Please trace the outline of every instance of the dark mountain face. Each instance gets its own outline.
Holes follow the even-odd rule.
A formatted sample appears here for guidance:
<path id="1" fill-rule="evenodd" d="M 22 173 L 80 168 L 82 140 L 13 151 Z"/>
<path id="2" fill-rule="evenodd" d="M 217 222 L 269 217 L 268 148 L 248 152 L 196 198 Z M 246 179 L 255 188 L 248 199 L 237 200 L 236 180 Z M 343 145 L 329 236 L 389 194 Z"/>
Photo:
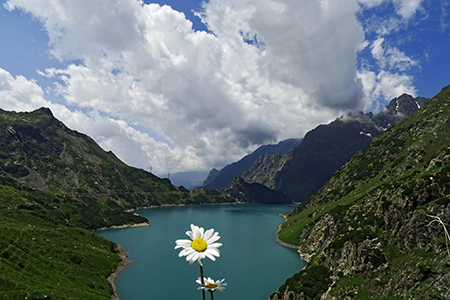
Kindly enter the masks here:
<path id="1" fill-rule="evenodd" d="M 266 153 L 272 154 L 279 153 L 284 153 L 288 151 L 298 145 L 302 141 L 299 139 L 289 139 L 279 143 L 275 145 L 266 145 L 260 147 L 252 153 L 246 156 L 239 161 L 228 165 L 219 171 L 215 169 L 212 170 L 207 178 L 201 186 L 201 187 L 206 189 L 213 190 L 224 191 L 227 186 L 231 183 L 234 178 L 242 175 L 242 173 L 249 169 L 254 163 L 257 159 Z"/>
<path id="2" fill-rule="evenodd" d="M 450 273 L 450 259 L 445 228 L 450 222 L 450 85 L 411 115 L 391 128 L 365 148 L 357 153 L 341 168 L 310 198 L 289 214 L 279 233 L 282 241 L 297 245 L 302 256 L 309 261 L 306 268 L 286 281 L 270 299 L 332 299 L 360 298 L 365 299 L 449 299 Z M 314 278 L 314 285 L 310 285 L 310 278 Z"/>
<path id="3" fill-rule="evenodd" d="M 218 175 L 220 171 L 214 168 L 209 172 L 209 173 L 207 177 L 201 185 L 200 185 L 201 187 L 208 186 L 211 184 Z"/>
<path id="4" fill-rule="evenodd" d="M 122 172 L 127 173 L 135 169 L 127 166 L 122 162 L 111 152 L 106 152 L 97 145 L 90 137 L 69 129 L 59 121 L 54 118 L 49 109 L 42 108 L 29 113 L 1 112 L 0 117 L 0 166 L 5 173 L 15 178 L 20 178 L 20 182 L 31 188 L 43 191 L 56 192 L 74 196 L 84 190 L 98 198 L 106 196 L 112 197 L 119 201 L 118 190 L 125 187 L 118 187 L 120 179 L 128 181 L 132 178 L 122 178 Z M 175 190 L 170 184 L 145 171 L 136 169 L 137 177 L 142 176 L 166 187 L 167 190 Z M 10 168 L 14 172 L 8 172 Z M 127 200 L 133 200 L 132 196 Z"/>
<path id="5" fill-rule="evenodd" d="M 303 141 L 296 147 L 282 156 L 266 157 L 260 159 L 246 172 L 241 176 L 248 182 L 256 182 L 264 184 L 269 187 L 286 193 L 296 201 L 300 202 L 306 200 L 315 192 L 341 167 L 356 153 L 371 143 L 374 137 L 381 135 L 391 126 L 403 119 L 421 106 L 427 99 L 419 97 L 415 98 L 405 94 L 391 101 L 389 105 L 375 116 L 371 113 L 351 112 L 345 114 L 328 125 L 321 125 L 307 133 Z"/>
<path id="6" fill-rule="evenodd" d="M 227 188 L 223 193 L 229 195 L 232 197 L 237 199 L 242 202 L 252 203 L 275 204 L 288 204 L 292 203 L 292 199 L 285 194 L 281 192 L 270 189 L 265 186 L 261 184 L 255 183 L 250 184 L 246 182 L 240 177 L 236 177 Z"/>

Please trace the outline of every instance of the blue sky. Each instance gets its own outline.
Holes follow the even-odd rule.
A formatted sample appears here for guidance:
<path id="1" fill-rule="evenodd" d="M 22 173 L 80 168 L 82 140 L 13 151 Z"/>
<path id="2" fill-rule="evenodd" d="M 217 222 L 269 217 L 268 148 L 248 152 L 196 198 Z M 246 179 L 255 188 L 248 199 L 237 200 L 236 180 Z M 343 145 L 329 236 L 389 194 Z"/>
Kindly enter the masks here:
<path id="1" fill-rule="evenodd" d="M 206 2 L 197 1 L 77 0 L 3 0 L 0 9 L 0 107 L 6 110 L 29 111 L 44 106 L 51 108 L 55 116 L 71 128 L 89 135 L 106 150 L 111 150 L 128 164 L 161 174 L 218 168 L 237 160 L 263 144 L 275 143 L 287 138 L 299 138 L 319 124 L 328 123 L 349 109 L 377 112 L 392 99 L 404 93 L 427 97 L 433 96 L 450 83 L 450 4 L 448 0 L 213 0 Z"/>

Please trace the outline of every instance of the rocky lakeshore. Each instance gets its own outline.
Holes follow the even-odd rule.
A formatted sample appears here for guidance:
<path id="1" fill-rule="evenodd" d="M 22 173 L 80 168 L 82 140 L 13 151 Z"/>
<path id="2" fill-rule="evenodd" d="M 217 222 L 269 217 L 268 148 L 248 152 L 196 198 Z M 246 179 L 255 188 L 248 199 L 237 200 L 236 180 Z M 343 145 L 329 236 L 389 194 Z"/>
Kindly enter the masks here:
<path id="1" fill-rule="evenodd" d="M 120 300 L 120 299 L 117 292 L 117 288 L 115 284 L 115 281 L 118 276 L 131 262 L 127 257 L 127 254 L 120 245 L 117 244 L 117 250 L 118 250 L 121 261 L 113 273 L 107 278 L 111 285 L 113 289 L 113 291 L 112 300 Z"/>
<path id="2" fill-rule="evenodd" d="M 148 222 L 144 222 L 142 223 L 132 224 L 116 225 L 108 227 L 104 227 L 96 229 L 96 231 L 112 229 L 128 228 L 139 227 L 149 226 L 149 224 Z"/>
<path id="3" fill-rule="evenodd" d="M 128 257 L 127 253 L 124 250 L 121 245 L 117 244 L 117 251 L 119 252 L 119 256 L 121 259 L 121 261 L 117 267 L 114 271 L 107 279 L 110 283 L 113 289 L 113 294 L 111 298 L 113 300 L 120 300 L 120 299 L 117 292 L 117 288 L 115 284 L 115 281 L 118 276 L 131 262 L 127 257 Z M 115 229 L 124 228 L 129 228 L 138 227 L 149 226 L 149 223 L 145 222 L 144 223 L 132 224 L 127 224 L 115 226 L 100 228 L 96 230 L 99 230 Z"/>
<path id="4" fill-rule="evenodd" d="M 304 253 L 301 252 L 301 250 L 300 246 L 295 245 L 287 243 L 283 241 L 279 238 L 279 232 L 282 226 L 282 224 L 280 224 L 276 233 L 275 234 L 275 238 L 276 242 L 282 246 L 289 248 L 296 249 L 299 254 L 301 259 L 307 262 L 310 260 L 311 256 L 311 255 Z M 286 216 L 282 214 L 280 214 L 284 219 L 286 222 Z"/>

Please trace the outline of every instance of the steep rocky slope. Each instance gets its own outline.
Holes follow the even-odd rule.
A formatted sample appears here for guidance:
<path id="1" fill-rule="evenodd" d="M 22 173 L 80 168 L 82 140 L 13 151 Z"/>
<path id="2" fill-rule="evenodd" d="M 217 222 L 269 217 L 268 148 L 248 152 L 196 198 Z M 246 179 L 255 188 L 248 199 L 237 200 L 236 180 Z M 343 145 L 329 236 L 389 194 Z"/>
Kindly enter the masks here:
<path id="1" fill-rule="evenodd" d="M 280 237 L 284 242 L 299 245 L 303 257 L 309 261 L 306 268 L 288 280 L 270 299 L 450 299 L 450 255 L 443 225 L 449 227 L 450 219 L 450 86 L 445 88 L 416 112 L 390 129 L 353 157 L 315 194 L 289 215 L 280 232 Z M 442 220 L 443 224 L 438 223 L 436 216 Z M 308 278 L 314 278 L 313 284 Z"/>
<path id="2" fill-rule="evenodd" d="M 342 166 L 358 151 L 370 144 L 374 138 L 384 133 L 386 129 L 400 121 L 423 105 L 427 99 L 422 97 L 415 98 L 405 94 L 394 99 L 382 111 L 375 115 L 371 113 L 351 112 L 345 114 L 329 124 L 321 125 L 307 133 L 302 142 L 295 148 L 283 155 L 263 155 L 242 176 L 248 183 L 257 182 L 286 193 L 298 202 L 305 201 L 315 192 Z"/>
<path id="3" fill-rule="evenodd" d="M 225 195 L 228 195 L 242 202 L 252 203 L 275 204 L 288 204 L 292 203 L 292 199 L 284 193 L 270 189 L 263 185 L 256 183 L 248 183 L 244 181 L 241 177 L 235 177 L 231 183 L 224 192 Z"/>
<path id="4" fill-rule="evenodd" d="M 200 187 L 211 190 L 217 190 L 223 192 L 227 186 L 231 183 L 234 178 L 242 175 L 242 173 L 249 169 L 259 157 L 265 154 L 280 154 L 285 153 L 298 145 L 301 141 L 301 139 L 289 139 L 282 141 L 275 145 L 265 145 L 260 147 L 252 153 L 244 157 L 240 160 L 224 167 L 220 170 L 215 169 L 211 170 L 208 176 Z"/>

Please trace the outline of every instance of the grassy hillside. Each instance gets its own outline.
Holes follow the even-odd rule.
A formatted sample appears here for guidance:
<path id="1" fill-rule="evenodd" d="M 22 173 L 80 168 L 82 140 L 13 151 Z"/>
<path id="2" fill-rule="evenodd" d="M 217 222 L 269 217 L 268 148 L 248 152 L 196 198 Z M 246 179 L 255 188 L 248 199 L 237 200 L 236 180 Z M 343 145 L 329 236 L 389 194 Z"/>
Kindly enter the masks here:
<path id="1" fill-rule="evenodd" d="M 0 299 L 8 300 L 17 299 L 90 299 L 95 300 L 110 299 L 113 291 L 107 278 L 115 269 L 120 261 L 115 244 L 102 238 L 90 231 L 65 225 L 65 214 L 39 205 L 47 195 L 40 193 L 22 191 L 0 184 Z"/>
<path id="2" fill-rule="evenodd" d="M 280 231 L 280 237 L 283 241 L 300 246 L 300 250 L 305 258 L 310 260 L 306 269 L 287 281 L 272 298 L 277 299 L 290 295 L 310 294 L 304 299 L 313 299 L 324 294 L 331 299 L 450 299 L 450 262 L 443 227 L 429 215 L 439 216 L 449 228 L 450 218 L 450 87 L 446 87 L 419 110 L 377 138 L 366 148 L 359 152 L 324 185 L 317 193 L 291 213 Z M 310 287 L 300 279 L 305 272 L 312 272 L 319 267 L 326 270 L 317 274 L 315 289 L 311 292 Z"/>

